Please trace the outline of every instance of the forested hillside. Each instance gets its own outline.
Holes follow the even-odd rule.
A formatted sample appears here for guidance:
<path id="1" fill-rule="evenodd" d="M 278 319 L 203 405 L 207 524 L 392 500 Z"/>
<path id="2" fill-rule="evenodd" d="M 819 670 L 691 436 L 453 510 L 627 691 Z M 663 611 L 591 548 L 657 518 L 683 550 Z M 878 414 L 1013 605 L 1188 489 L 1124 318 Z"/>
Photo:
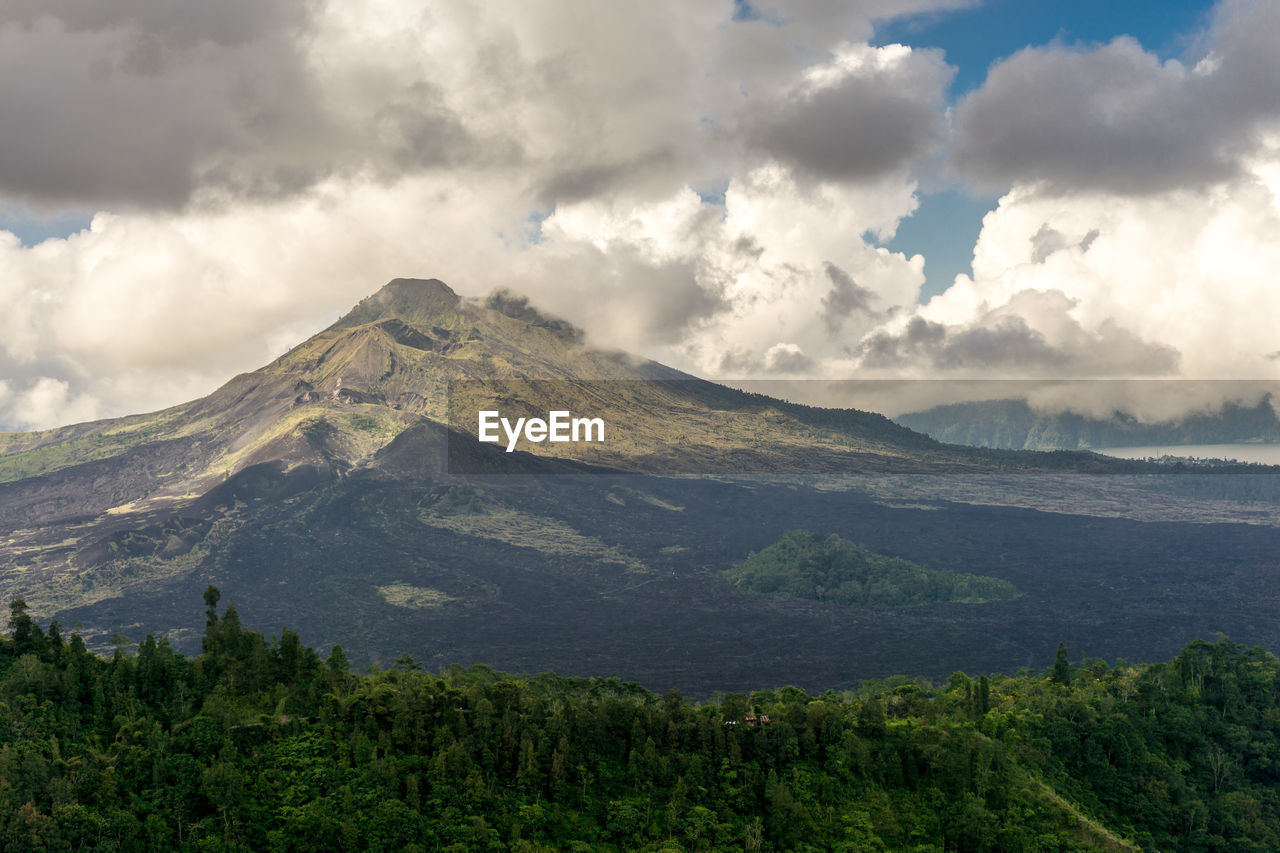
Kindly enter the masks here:
<path id="1" fill-rule="evenodd" d="M 186 659 L 150 636 L 133 653 L 124 637 L 110 660 L 88 653 L 78 636 L 35 624 L 20 601 L 11 606 L 11 636 L 0 642 L 0 850 L 794 850 L 1031 851 L 1092 850 L 1275 851 L 1280 845 L 1280 660 L 1227 641 L 1192 644 L 1171 663 L 1142 666 L 1089 662 L 1072 667 L 1063 653 L 1050 672 L 974 679 L 958 673 L 939 686 L 902 677 L 864 685 L 860 692 L 810 696 L 788 687 L 694 702 L 613 680 L 510 676 L 480 666 L 431 675 L 404 657 L 388 671 L 352 674 L 339 647 L 323 659 L 289 632 L 270 640 L 241 626 L 235 607 L 217 611 L 219 594 L 210 587 L 202 655 Z"/>

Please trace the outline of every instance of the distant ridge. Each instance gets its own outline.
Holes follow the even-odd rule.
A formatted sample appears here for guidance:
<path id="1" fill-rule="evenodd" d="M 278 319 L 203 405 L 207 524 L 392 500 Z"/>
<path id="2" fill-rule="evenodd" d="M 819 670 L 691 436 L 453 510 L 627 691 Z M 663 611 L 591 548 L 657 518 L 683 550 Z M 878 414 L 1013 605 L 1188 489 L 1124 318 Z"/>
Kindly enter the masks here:
<path id="1" fill-rule="evenodd" d="M 1015 399 L 950 404 L 894 417 L 895 422 L 944 442 L 986 448 L 1022 450 L 1083 450 L 1102 447 L 1280 442 L 1280 420 L 1269 394 L 1252 407 L 1228 402 L 1215 413 L 1194 413 L 1172 420 L 1147 424 L 1119 411 L 1108 418 L 1092 418 L 1071 412 L 1047 413 L 1034 410 L 1025 400 Z"/>

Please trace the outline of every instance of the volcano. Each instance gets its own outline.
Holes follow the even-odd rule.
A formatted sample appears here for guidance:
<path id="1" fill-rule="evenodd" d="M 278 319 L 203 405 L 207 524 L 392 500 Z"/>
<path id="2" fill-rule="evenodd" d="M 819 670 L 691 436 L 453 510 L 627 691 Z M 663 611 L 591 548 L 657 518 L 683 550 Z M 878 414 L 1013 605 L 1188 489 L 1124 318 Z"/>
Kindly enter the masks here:
<path id="1" fill-rule="evenodd" d="M 35 615 L 75 626 L 97 648 L 155 633 L 185 652 L 198 649 L 200 595 L 211 582 L 236 604 L 244 622 L 269 634 L 289 625 L 317 649 L 341 644 L 354 662 L 387 664 L 405 654 L 431 667 L 480 662 L 511 670 L 613 675 L 699 692 L 787 682 L 832 687 L 874 674 L 1005 669 L 1031 663 L 1028 648 L 1043 639 L 1102 638 L 1117 655 L 1165 657 L 1193 638 L 1189 630 L 1232 628 L 1203 602 L 1204 558 L 1247 567 L 1230 549 L 1238 540 L 1189 539 L 1134 521 L 960 503 L 939 493 L 894 502 L 875 488 L 839 486 L 837 478 L 971 478 L 1003 473 L 1120 472 L 1133 466 L 1088 455 L 981 450 L 942 444 L 871 413 L 801 406 L 708 382 L 649 360 L 590 346 L 578 330 L 504 291 L 483 300 L 464 299 L 439 280 L 395 279 L 309 340 L 259 370 L 237 376 L 209 396 L 159 412 L 30 433 L 0 434 L 0 593 L 25 599 Z M 744 592 L 723 579 L 726 570 L 796 528 L 826 534 L 939 571 L 999 577 L 1019 592 L 1009 601 L 934 604 L 886 613 Z M 604 443 L 525 444 L 515 452 L 478 441 L 476 412 L 493 407 L 519 415 L 562 409 L 599 416 L 610 430 Z M 1135 550 L 1185 581 L 1185 608 L 1171 588 L 1160 614 L 1125 607 L 1148 588 L 1135 580 L 1114 594 L 1113 574 L 1137 571 L 1122 559 Z"/>

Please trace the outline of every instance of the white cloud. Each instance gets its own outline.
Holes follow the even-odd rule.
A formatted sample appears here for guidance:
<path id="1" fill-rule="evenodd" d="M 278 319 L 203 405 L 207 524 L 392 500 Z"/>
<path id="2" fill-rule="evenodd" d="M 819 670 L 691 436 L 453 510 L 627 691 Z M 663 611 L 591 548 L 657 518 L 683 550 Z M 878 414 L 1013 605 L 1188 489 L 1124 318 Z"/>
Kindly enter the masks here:
<path id="1" fill-rule="evenodd" d="M 1280 261 L 1280 100 L 1274 85 L 1280 62 L 1269 35 L 1280 25 L 1280 7 L 1273 3 L 1229 0 L 1219 5 L 1199 47 L 1201 59 L 1188 64 L 1161 60 L 1128 37 L 1100 46 L 1051 45 L 1023 50 L 994 67 L 985 83 L 957 107 L 953 161 L 961 175 L 1004 192 L 997 208 L 987 215 L 974 253 L 973 270 L 917 311 L 898 315 L 862 340 L 862 366 L 897 375 L 1104 376 L 1180 376 L 1204 379 L 1259 379 L 1280 376 L 1274 320 L 1280 308 L 1273 272 Z"/>
<path id="2" fill-rule="evenodd" d="M 7 412 L 9 418 L 25 429 L 41 429 L 58 425 L 70 421 L 87 421 L 96 417 L 98 410 L 97 401 L 88 395 L 73 393 L 68 382 L 50 377 L 41 377 L 28 388 L 15 392 L 6 384 L 0 388 L 0 412 Z"/>
<path id="3" fill-rule="evenodd" d="M 741 375 L 761 368 L 771 346 L 820 334 L 826 348 L 812 353 L 816 359 L 833 357 L 873 323 L 866 315 L 850 316 L 838 338 L 831 338 L 823 302 L 833 289 L 827 264 L 836 264 L 870 294 L 878 311 L 913 303 L 922 279 L 922 260 L 876 249 L 855 236 L 870 228 L 889 229 L 915 205 L 910 186 L 900 178 L 857 189 L 827 185 L 810 197 L 776 164 L 731 182 L 724 207 L 704 202 L 688 187 L 656 202 L 593 201 L 561 206 L 545 220 L 534 242 L 519 199 L 524 188 L 477 176 L 422 176 L 391 185 L 330 181 L 299 196 L 171 216 L 162 212 L 96 216 L 90 230 L 31 248 L 0 239 L 0 296 L 7 306 L 0 349 L 13 378 L 53 376 L 71 386 L 70 402 L 88 394 L 103 416 L 155 408 L 205 393 L 233 373 L 261 365 L 327 323 L 384 281 L 403 274 L 437 275 L 471 296 L 513 285 L 545 308 L 585 327 L 595 342 L 637 351 L 691 369 Z M 85 411 L 78 401 L 68 419 Z"/>
<path id="4" fill-rule="evenodd" d="M 915 206 L 912 165 L 938 137 L 948 70 L 937 53 L 866 45 L 871 18 L 907 8 L 853 4 L 834 13 L 790 2 L 767 10 L 772 21 L 733 21 L 733 3 L 623 2 L 610 4 L 379 0 L 372 4 L 232 3 L 182 16 L 133 0 L 110 10 L 60 0 L 54 4 L 10 3 L 0 17 L 0 112 L 19 116 L 0 155 L 0 202 L 46 209 L 97 204 L 90 230 L 28 249 L 0 231 L 0 373 L 21 389 L 48 380 L 66 385 L 62 398 L 41 386 L 45 408 L 63 405 L 65 418 L 151 409 L 204 393 L 231 374 L 263 364 L 393 276 L 437 276 L 472 296 L 506 285 L 588 329 L 594 339 L 703 371 L 743 373 L 777 362 L 776 345 L 800 340 L 816 366 L 835 358 L 873 324 L 870 311 L 852 312 L 835 334 L 823 315 L 833 267 L 850 277 L 877 313 L 914 303 L 923 262 L 873 248 L 860 235 L 869 230 L 887 236 Z M 809 127 L 802 146 L 776 126 L 758 145 L 743 144 L 734 127 L 769 128 L 766 116 L 784 106 Z M 34 398 L 22 415 L 10 400 L 0 422 L 25 426 L 38 413 Z M 694 189 L 726 188 L 724 205 L 704 202 Z M 838 96 L 815 113 L 810 102 L 826 91 Z M 874 117 L 881 131 L 865 133 L 858 116 Z M 910 8 L 954 6 L 930 0 Z"/>
<path id="5" fill-rule="evenodd" d="M 136 0 L 111 6 L 21 1 L 0 11 L 0 113 L 14 117 L 0 151 L 0 206 L 47 210 L 100 206 L 91 230 L 29 249 L 0 231 L 0 424 L 26 426 L 154 408 L 205 393 L 231 374 L 266 363 L 393 276 L 438 276 L 471 296 L 505 285 L 587 329 L 591 338 L 711 376 L 964 373 L 1111 375 L 1274 376 L 1280 365 L 1270 319 L 1280 314 L 1268 271 L 1280 268 L 1280 95 L 1275 95 L 1274 3 L 1223 2 L 1196 62 L 1161 61 L 1129 39 L 1089 49 L 1054 46 L 1022 52 L 996 68 L 948 127 L 945 94 L 951 71 L 937 51 L 868 45 L 873 17 L 962 5 L 953 1 L 753 2 L 757 20 L 733 20 L 733 3 L 474 0 L 228 3 L 180 16 Z M 954 145 L 964 174 L 1005 191 L 976 245 L 974 270 L 924 307 L 916 305 L 926 259 L 878 249 L 864 234 L 888 239 L 917 205 L 916 186 L 938 146 Z"/>
<path id="6" fill-rule="evenodd" d="M 975 252 L 973 277 L 959 276 L 954 285 L 919 311 L 921 318 L 936 323 L 968 325 L 997 309 L 1013 310 L 1047 332 L 1055 313 L 1026 311 L 1015 304 L 1019 294 L 1061 292 L 1068 300 L 1056 313 L 1058 321 L 1098 334 L 1109 325 L 1149 344 L 1175 349 L 1179 354 L 1179 375 L 1203 379 L 1271 378 L 1277 375 L 1277 363 L 1265 356 L 1276 349 L 1275 317 L 1280 315 L 1280 293 L 1275 289 L 1273 272 L 1280 263 L 1280 183 L 1275 178 L 1276 159 L 1268 159 L 1233 179 L 1201 188 L 1180 189 L 1142 196 L 1095 193 L 1050 196 L 1032 187 L 1015 187 L 986 218 Z M 1099 343 L 1095 355 L 1114 366 L 1113 375 L 1143 375 L 1121 350 L 1108 349 Z M 1045 244 L 1046 233 L 1056 234 L 1054 248 Z"/>
<path id="7" fill-rule="evenodd" d="M 777 345 L 803 341 L 813 364 L 849 357 L 845 350 L 886 311 L 914 304 L 923 278 L 923 260 L 873 247 L 858 236 L 871 229 L 891 233 L 899 219 L 914 210 L 913 186 L 900 175 L 853 187 L 830 184 L 802 187 L 785 168 L 772 163 L 731 180 L 723 206 L 704 204 L 688 187 L 654 204 L 587 202 L 560 208 L 542 224 L 543 242 L 525 252 L 526 280 L 540 302 L 555 312 L 582 324 L 600 340 L 662 358 L 704 374 L 739 377 L 767 367 L 766 354 Z M 852 277 L 876 313 L 846 311 L 838 337 L 831 332 L 831 266 Z"/>
<path id="8" fill-rule="evenodd" d="M 1111 320 L 1102 321 L 1095 330 L 1086 328 L 1069 314 L 1076 304 L 1058 290 L 1040 291 L 1028 290 L 1014 294 L 1005 304 L 995 308 L 984 307 L 976 315 L 958 323 L 933 322 L 918 314 L 878 329 L 863 340 L 859 351 L 861 367 L 900 375 L 905 370 L 925 371 L 925 375 L 944 374 L 959 377 L 989 377 L 998 372 L 1012 377 L 1045 376 L 1105 377 L 1114 375 L 1163 376 L 1176 371 L 1180 354 L 1173 348 L 1143 341 Z"/>
<path id="9" fill-rule="evenodd" d="M 95 398 L 104 416 L 151 409 L 206 393 L 234 373 L 259 366 L 333 320 L 379 284 L 409 271 L 465 280 L 462 270 L 481 267 L 481 259 L 507 251 L 499 232 L 506 212 L 481 199 L 481 187 L 421 179 L 394 186 L 329 182 L 295 198 L 258 201 L 237 206 L 173 216 L 161 212 L 120 215 L 99 214 L 88 231 L 25 249 L 13 239 L 0 239 L 1 362 L 11 379 L 31 382 L 45 375 L 71 384 L 73 400 L 83 393 Z M 80 417 L 83 409 L 73 406 L 66 418 Z M 488 222 L 495 230 L 473 228 L 477 221 Z"/>

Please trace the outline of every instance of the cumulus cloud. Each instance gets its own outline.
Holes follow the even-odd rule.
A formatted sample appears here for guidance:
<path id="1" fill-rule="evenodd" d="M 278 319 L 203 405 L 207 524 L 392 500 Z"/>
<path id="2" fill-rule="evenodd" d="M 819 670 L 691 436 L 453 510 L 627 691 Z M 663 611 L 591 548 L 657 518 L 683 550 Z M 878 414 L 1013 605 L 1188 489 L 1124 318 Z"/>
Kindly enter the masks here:
<path id="1" fill-rule="evenodd" d="M 293 198 L 262 200 L 175 217 L 161 212 L 95 216 L 90 230 L 28 249 L 0 233 L 0 375 L 29 384 L 44 376 L 68 384 L 65 419 L 149 410 L 207 393 L 233 373 L 261 365 L 328 323 L 383 282 L 406 272 L 442 277 L 465 295 L 479 297 L 501 286 L 520 291 L 535 306 L 585 329 L 592 344 L 635 351 L 696 372 L 717 372 L 729 351 L 741 350 L 743 372 L 762 371 L 775 344 L 816 337 L 824 327 L 820 305 L 833 286 L 825 267 L 830 258 L 887 304 L 912 304 L 922 280 L 922 263 L 846 236 L 885 226 L 915 204 L 909 186 L 828 187 L 814 197 L 800 190 L 784 169 L 772 166 L 731 181 L 723 205 L 708 203 L 686 187 L 659 201 L 595 200 L 563 205 L 534 226 L 517 202 L 524 188 L 476 175 L 462 188 L 452 176 L 428 175 L 388 185 L 332 180 Z M 0 422 L 15 428 L 51 422 L 16 413 L 12 401 L 0 405 Z M 851 340 L 871 327 L 872 320 L 849 320 Z M 831 358 L 837 340 L 812 358 Z"/>
<path id="2" fill-rule="evenodd" d="M 789 91 L 763 96 L 764 104 L 750 102 L 743 129 L 747 144 L 820 180 L 840 180 L 877 175 L 903 168 L 924 157 L 946 132 L 941 99 L 953 73 L 938 51 L 914 51 L 900 44 L 878 49 L 863 45 L 845 45 L 830 63 L 808 69 L 802 81 Z"/>
<path id="3" fill-rule="evenodd" d="M 1202 379 L 1260 379 L 1276 376 L 1274 322 L 1280 307 L 1270 273 L 1280 261 L 1280 98 L 1274 85 L 1280 63 L 1267 35 L 1280 26 L 1280 6 L 1249 0 L 1227 0 L 1217 6 L 1189 61 L 1161 60 L 1129 37 L 1098 46 L 1051 45 L 1023 50 L 994 67 L 983 85 L 957 107 L 951 161 L 965 177 L 1005 193 L 986 218 L 974 253 L 972 271 L 917 310 L 894 317 L 860 341 L 863 366 L 904 375 L 962 375 L 986 369 L 1008 376 L 1181 376 Z"/>
<path id="4" fill-rule="evenodd" d="M 823 300 L 833 291 L 824 264 L 836 264 L 885 307 L 914 303 L 924 261 L 874 248 L 861 234 L 889 235 L 916 204 L 911 163 L 938 138 L 949 70 L 938 53 L 867 45 L 874 18 L 956 5 L 952 0 L 849 4 L 761 3 L 756 16 L 735 16 L 734 4 L 639 0 L 607 4 L 384 0 L 355 6 L 330 0 L 232 0 L 220 4 L 9 0 L 0 14 L 0 204 L 55 216 L 61 210 L 98 209 L 90 230 L 29 249 L 0 231 L 0 373 L 12 384 L 0 424 L 47 422 L 13 402 L 46 379 L 67 387 L 61 399 L 45 384 L 39 399 L 65 406 L 65 416 L 110 415 L 177 402 L 274 357 L 392 276 L 431 274 L 475 297 L 505 285 L 586 329 L 595 342 L 624 347 L 692 369 L 713 370 L 739 351 L 744 369 L 763 370 L 772 347 L 824 331 Z M 871 327 L 854 316 L 824 348 L 806 353 L 818 366 Z M 810 126 L 801 137 L 769 122 L 778 109 Z M 723 203 L 703 200 L 693 188 L 725 187 Z"/>
<path id="5" fill-rule="evenodd" d="M 1101 46 L 1049 46 L 1027 48 L 993 67 L 984 85 L 966 98 L 956 110 L 954 163 L 960 174 L 988 188 L 1002 190 L 1016 184 L 1039 183 L 1047 192 L 1072 193 L 1087 190 L 1142 194 L 1209 184 L 1239 175 L 1243 161 L 1255 149 L 1257 134 L 1275 126 L 1280 108 L 1280 91 L 1274 83 L 1280 73 L 1280 58 L 1271 35 L 1280 30 L 1280 5 L 1260 0 L 1229 0 L 1219 4 L 1198 60 L 1188 64 L 1173 59 L 1162 61 L 1129 36 Z"/>
<path id="6" fill-rule="evenodd" d="M 868 44 L 876 18 L 965 5 L 951 0 L 762 0 L 748 4 L 637 0 L 609 4 L 383 0 L 356 5 L 327 0 L 232 0 L 223 4 L 9 0 L 0 10 L 0 206 L 57 212 L 98 208 L 89 231 L 27 249 L 0 230 L 0 425 L 31 426 L 154 408 L 208 392 L 230 374 L 266 363 L 393 276 L 436 276 L 475 298 L 504 286 L 583 329 L 591 343 L 623 348 L 711 377 L 966 374 L 1275 375 L 1277 345 L 1269 320 L 1280 312 L 1267 272 L 1280 267 L 1280 143 L 1272 3 L 1223 2 L 1193 61 L 1161 61 L 1129 39 L 1089 48 L 1048 45 L 1011 56 L 949 117 L 945 94 L 952 71 L 937 51 Z M 925 258 L 878 248 L 918 206 L 917 187 L 942 145 L 960 174 L 1005 192 L 976 245 L 973 271 L 921 307 Z"/>
<path id="7" fill-rule="evenodd" d="M 1060 313 L 1068 321 L 1098 336 L 1107 322 L 1143 342 L 1177 350 L 1180 375 L 1201 379 L 1261 379 L 1275 376 L 1276 363 L 1265 356 L 1276 349 L 1275 317 L 1280 315 L 1280 301 L 1271 274 L 1280 262 L 1280 175 L 1276 150 L 1262 149 L 1237 177 L 1203 188 L 1187 188 L 1140 196 L 1085 191 L 1071 196 L 1047 196 L 1034 186 L 1014 188 L 986 218 L 975 252 L 972 276 L 959 276 L 954 285 L 919 310 L 919 317 L 950 326 L 976 323 L 998 306 L 1012 305 L 1017 294 L 1060 292 L 1068 301 Z M 1132 360 L 1133 352 L 1125 347 L 1114 359 L 1117 366 Z M 1049 315 L 1043 313 L 1031 326 L 1041 328 Z M 1109 345 L 1121 346 L 1122 338 L 1112 338 Z M 1119 367 L 1112 375 L 1127 375 Z"/>
<path id="8" fill-rule="evenodd" d="M 6 117 L 0 150 L 0 193 L 35 206 L 99 205 L 119 210 L 296 194 L 326 179 L 355 176 L 390 182 L 420 171 L 467 168 L 519 171 L 538 205 L 586 199 L 618 188 L 663 196 L 689 180 L 722 178 L 742 162 L 733 135 L 721 131 L 737 121 L 759 129 L 766 152 L 826 177 L 847 178 L 892 168 L 938 134 L 940 99 L 949 72 L 939 56 L 845 42 L 851 33 L 869 34 L 871 17 L 905 11 L 852 4 L 834 28 L 814 30 L 815 10 L 784 5 L 775 24 L 734 20 L 730 3 L 691 4 L 669 0 L 585 5 L 562 0 L 532 6 L 513 0 L 444 0 L 430 4 L 385 0 L 356 7 L 331 0 L 236 0 L 219 4 L 13 0 L 0 6 L 0 110 Z M 804 132 L 766 122 L 781 105 L 809 127 Z M 909 4 L 912 9 L 954 5 L 940 1 Z"/>
<path id="9" fill-rule="evenodd" d="M 1103 321 L 1095 331 L 1086 329 L 1069 315 L 1074 305 L 1061 291 L 1026 291 L 1015 294 L 1003 307 L 985 310 L 968 322 L 952 324 L 931 321 L 916 314 L 896 329 L 880 329 L 863 339 L 860 350 L 863 365 L 871 369 L 912 365 L 956 375 L 990 375 L 992 371 L 1003 371 L 1015 376 L 1064 376 L 1089 377 L 1123 375 L 1156 376 L 1171 374 L 1178 367 L 1179 355 L 1172 347 L 1142 341 L 1110 320 Z"/>
<path id="10" fill-rule="evenodd" d="M 41 429 L 58 425 L 69 421 L 85 421 L 93 419 L 98 414 L 98 402 L 89 395 L 73 393 L 68 382 L 50 377 L 41 377 L 29 386 L 16 391 L 7 383 L 0 383 L 0 412 L 5 412 L 14 423 L 25 429 Z"/>
<path id="11" fill-rule="evenodd" d="M 731 179 L 722 204 L 710 204 L 686 187 L 657 202 L 633 199 L 593 200 L 560 206 L 541 223 L 537 240 L 514 260 L 521 281 L 540 304 L 586 328 L 591 339 L 650 355 L 702 374 L 737 377 L 770 368 L 765 355 L 774 345 L 802 342 L 815 368 L 847 355 L 844 350 L 878 322 L 870 314 L 856 310 L 863 303 L 899 307 L 914 304 L 923 278 L 923 260 L 875 247 L 854 236 L 873 229 L 891 230 L 916 205 L 911 186 L 894 177 L 859 186 L 824 184 L 809 188 L 784 167 L 772 163 Z M 840 335 L 829 332 L 831 299 L 846 316 Z"/>

